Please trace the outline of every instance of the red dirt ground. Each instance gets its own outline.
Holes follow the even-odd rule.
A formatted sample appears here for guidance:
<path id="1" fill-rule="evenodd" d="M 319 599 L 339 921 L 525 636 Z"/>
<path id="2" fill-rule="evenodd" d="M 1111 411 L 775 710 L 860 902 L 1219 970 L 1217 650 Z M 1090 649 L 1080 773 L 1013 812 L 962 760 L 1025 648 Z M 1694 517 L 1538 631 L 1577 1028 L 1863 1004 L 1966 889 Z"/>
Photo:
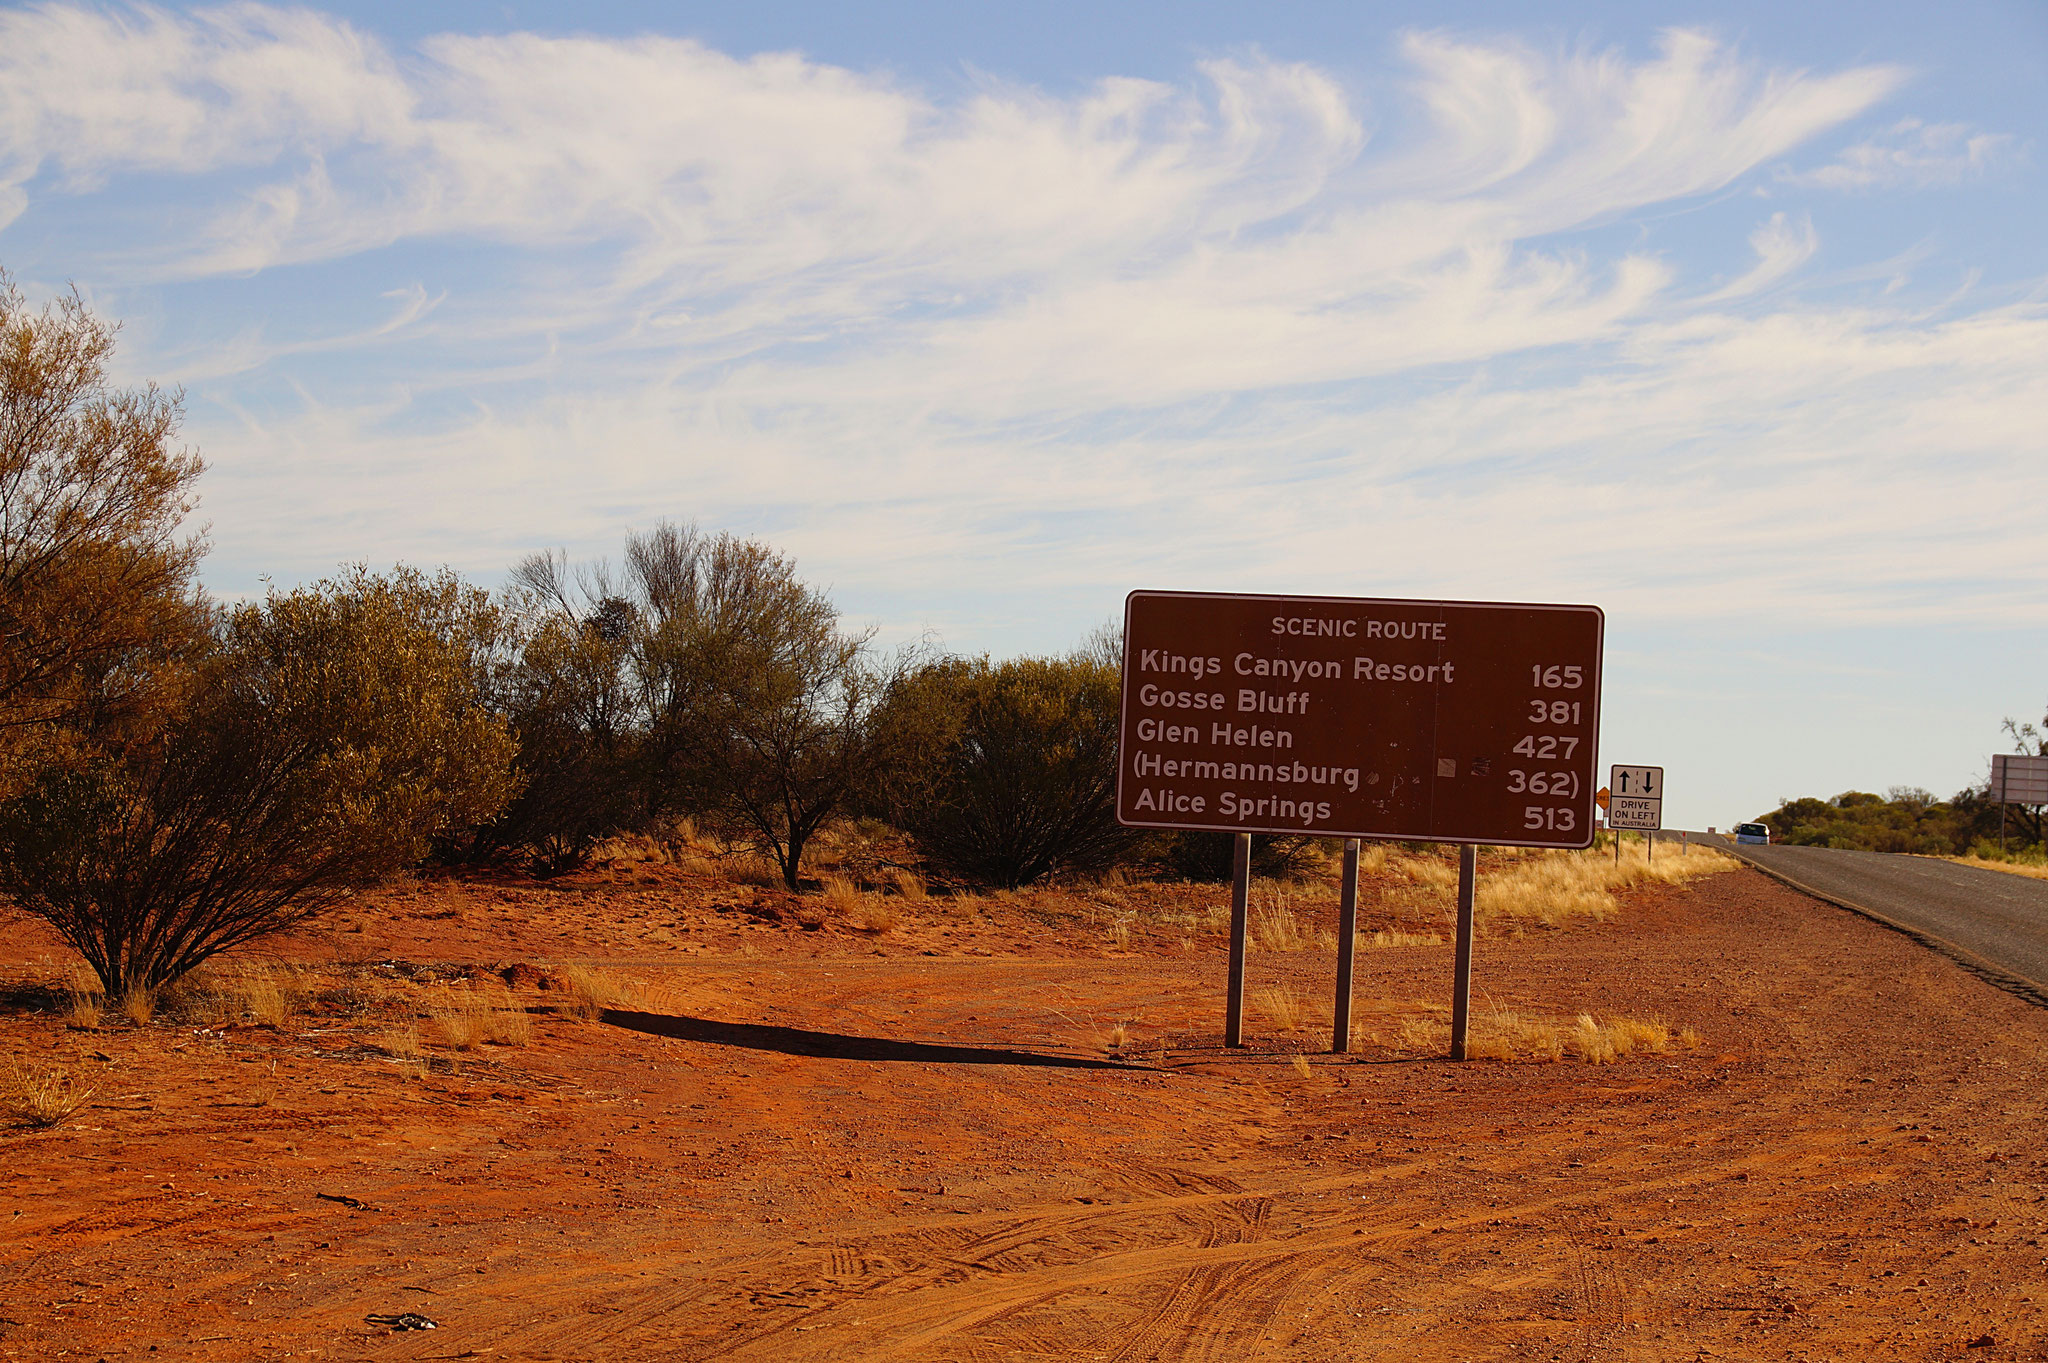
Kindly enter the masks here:
<path id="1" fill-rule="evenodd" d="M 1635 894 L 1607 925 L 1480 944 L 1479 994 L 1528 1014 L 1658 1016 L 1699 1029 L 1700 1048 L 1612 1063 L 1450 1063 L 1371 1046 L 1352 1057 L 1288 1054 L 1327 1043 L 1253 1018 L 1247 1051 L 1220 1048 L 1221 938 L 1138 933 L 1129 952 L 1107 951 L 1101 926 L 1018 899 L 959 916 L 932 900 L 881 937 L 798 927 L 789 896 L 640 871 L 563 884 L 454 879 L 397 887 L 277 949 L 358 988 L 276 1028 L 159 1022 L 75 1030 L 49 1010 L 66 957 L 39 925 L 2 910 L 0 1054 L 70 1068 L 98 1088 L 94 1102 L 56 1128 L 0 1130 L 0 1358 L 144 1359 L 1573 1360 L 2048 1358 L 2048 1143 L 2042 1140 L 2048 1016 L 1899 937 L 1743 871 Z M 645 1006 L 592 1022 L 537 1010 L 530 1045 L 439 1056 L 425 1078 L 377 1051 L 373 982 L 403 1006 L 415 976 L 576 957 L 646 983 Z M 1370 1017 L 1387 1001 L 1443 1001 L 1449 949 L 1362 950 L 1357 994 Z M 1327 997 L 1330 952 L 1254 953 L 1251 980 Z M 1103 1034 L 1125 1019 L 1133 1061 L 1104 1062 Z M 395 1332 L 366 1316 L 430 1316 L 439 1329 Z M 1156 901 L 1213 901 L 1221 890 L 1176 886 Z M 522 987 L 533 1010 L 560 994 Z"/>

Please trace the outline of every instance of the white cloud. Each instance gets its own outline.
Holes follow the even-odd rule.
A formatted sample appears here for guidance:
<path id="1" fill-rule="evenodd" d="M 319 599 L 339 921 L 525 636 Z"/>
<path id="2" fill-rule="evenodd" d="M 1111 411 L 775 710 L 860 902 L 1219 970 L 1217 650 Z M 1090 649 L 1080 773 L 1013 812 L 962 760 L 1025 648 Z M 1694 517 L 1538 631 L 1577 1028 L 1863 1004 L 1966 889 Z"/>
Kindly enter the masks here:
<path id="1" fill-rule="evenodd" d="M 1786 278 L 1812 257 L 1818 248 L 1818 238 L 1809 216 L 1801 215 L 1796 219 L 1784 212 L 1777 212 L 1750 234 L 1749 243 L 1757 258 L 1754 266 L 1737 279 L 1703 299 L 1707 303 L 1721 303 L 1751 295 Z"/>
<path id="2" fill-rule="evenodd" d="M 2012 135 L 1977 131 L 1961 123 L 1928 123 L 1909 117 L 1843 150 L 1833 163 L 1805 172 L 1781 170 L 1779 179 L 1795 185 L 1840 190 L 1925 187 L 1956 184 L 1977 177 L 2013 158 L 2017 148 Z"/>
<path id="3" fill-rule="evenodd" d="M 550 542 L 603 551 L 626 525 L 685 515 L 772 535 L 842 587 L 939 578 L 949 599 L 1137 580 L 1251 588 L 1590 598 L 1660 610 L 1860 619 L 1877 612 L 2042 620 L 2048 565 L 2024 510 L 2048 500 L 2048 318 L 2025 308 L 1950 318 L 1813 308 L 1783 298 L 1819 238 L 1805 214 L 1778 212 L 1749 235 L 1754 266 L 1717 290 L 1653 250 L 1555 237 L 1721 189 L 1867 111 L 1900 83 L 1896 69 L 1778 72 L 1697 33 L 1674 32 L 1647 58 L 1412 35 L 1401 47 L 1413 79 L 1368 136 L 1363 97 L 1314 67 L 1247 55 L 1203 65 L 1185 86 L 1113 78 L 1069 99 L 990 80 L 958 100 L 783 53 L 739 60 L 687 40 L 441 36 L 403 54 L 316 12 L 241 7 L 192 15 L 47 6 L 0 14 L 0 210 L 113 185 L 135 170 L 180 175 L 211 208 L 203 233 L 166 226 L 153 268 L 185 281 L 313 265 L 353 300 L 309 327 L 237 324 L 156 376 L 190 384 L 217 554 L 288 577 L 348 558 L 444 558 L 483 573 Z M 466 287 L 373 247 L 453 241 L 482 262 Z"/>

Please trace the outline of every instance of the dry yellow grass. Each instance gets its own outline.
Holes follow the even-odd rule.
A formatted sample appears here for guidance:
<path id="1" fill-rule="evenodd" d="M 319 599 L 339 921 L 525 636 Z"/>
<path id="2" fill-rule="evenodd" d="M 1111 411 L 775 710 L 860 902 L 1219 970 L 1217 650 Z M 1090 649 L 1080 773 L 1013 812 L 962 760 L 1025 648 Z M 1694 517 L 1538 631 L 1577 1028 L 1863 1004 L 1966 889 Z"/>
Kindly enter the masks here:
<path id="1" fill-rule="evenodd" d="M 1611 1063 L 1637 1054 L 1661 1054 L 1698 1047 L 1701 1037 L 1691 1026 L 1675 1030 L 1662 1020 L 1580 1015 L 1569 1020 L 1530 1016 L 1494 1003 L 1476 1007 L 1468 1023 L 1466 1050 L 1468 1059 L 1529 1063 L 1553 1063 L 1573 1057 L 1595 1064 Z M 1382 1041 L 1396 1050 L 1414 1054 L 1447 1055 L 1452 1031 L 1443 1005 L 1433 1003 L 1365 1003 L 1361 1012 L 1380 1015 L 1380 1028 L 1364 1022 L 1354 1028 L 1354 1040 Z"/>
<path id="2" fill-rule="evenodd" d="M 1248 898 L 1248 937 L 1260 949 L 1271 951 L 1299 951 L 1310 945 L 1310 937 L 1303 930 L 1285 890 L 1273 882 L 1260 882 L 1252 886 Z"/>
<path id="3" fill-rule="evenodd" d="M 531 1024 L 525 1012 L 503 985 L 486 984 L 463 989 L 441 988 L 428 1012 L 445 1045 L 459 1051 L 473 1050 L 487 1044 L 523 1046 L 531 1040 Z"/>
<path id="4" fill-rule="evenodd" d="M 1306 1009 L 1300 996 L 1292 986 L 1286 985 L 1266 986 L 1253 992 L 1251 1001 L 1275 1026 L 1287 1031 L 1299 1031 L 1305 1019 Z"/>
<path id="5" fill-rule="evenodd" d="M 1412 1016 L 1400 1019 L 1394 1035 L 1394 1045 L 1398 1050 L 1431 1054 L 1441 1054 L 1449 1050 L 1450 1028 L 1448 1022 L 1425 1016 Z"/>
<path id="6" fill-rule="evenodd" d="M 864 892 L 850 880 L 839 876 L 827 876 L 824 881 L 824 898 L 829 908 L 836 913 L 850 926 L 859 931 L 878 934 L 892 929 L 898 924 L 898 912 L 896 906 L 881 895 Z"/>
<path id="7" fill-rule="evenodd" d="M 1443 945 L 1445 939 L 1438 934 L 1409 932 L 1400 930 L 1375 930 L 1365 941 L 1366 946 L 1376 949 Z"/>
<path id="8" fill-rule="evenodd" d="M 415 1059 L 421 1054 L 421 1045 L 417 1027 L 414 1023 L 408 1021 L 387 1028 L 379 1035 L 375 1043 L 378 1049 L 388 1056 L 399 1059 Z"/>
<path id="9" fill-rule="evenodd" d="M 890 870 L 890 879 L 900 897 L 908 901 L 922 901 L 927 898 L 928 890 L 925 881 L 914 872 L 905 868 L 897 867 Z"/>
<path id="10" fill-rule="evenodd" d="M 1128 1022 L 1119 1021 L 1106 1030 L 1103 1039 L 1103 1046 L 1106 1051 L 1119 1052 L 1130 1043 L 1131 1029 Z"/>
<path id="11" fill-rule="evenodd" d="M 643 988 L 635 982 L 623 979 L 582 963 L 571 962 L 563 966 L 555 976 L 565 1000 L 560 1010 L 570 1015 L 588 1020 L 599 1018 L 606 1009 L 637 1011 L 645 1009 L 647 997 Z"/>
<path id="12" fill-rule="evenodd" d="M 96 977 L 88 970 L 74 966 L 67 989 L 68 1001 L 65 1013 L 66 1021 L 72 1025 L 94 1029 L 99 1026 L 103 1016 L 105 1001 Z"/>
<path id="13" fill-rule="evenodd" d="M 156 1004 L 155 995 L 150 991 L 138 988 L 130 991 L 120 1000 L 119 1011 L 137 1026 L 147 1025 L 154 1016 Z"/>
<path id="14" fill-rule="evenodd" d="M 1615 891 L 1643 884 L 1674 884 L 1738 868 L 1737 860 L 1702 847 L 1682 856 L 1668 845 L 1665 854 L 1650 861 L 1642 840 L 1624 840 L 1618 865 L 1611 851 L 1557 852 L 1518 852 L 1510 849 L 1480 870 L 1474 916 L 1483 931 L 1512 934 L 1533 927 L 1559 928 L 1576 921 L 1603 921 L 1619 910 Z M 1448 858 L 1400 857 L 1389 861 L 1389 868 L 1424 890 L 1439 907 L 1454 904 L 1458 875 L 1456 863 Z"/>
<path id="15" fill-rule="evenodd" d="M 96 1088 L 82 1082 L 66 1068 L 15 1062 L 0 1079 L 0 1107 L 12 1118 L 38 1128 L 48 1128 L 57 1125 L 83 1107 L 96 1093 Z"/>
<path id="16" fill-rule="evenodd" d="M 1108 939 L 1112 947 L 1118 950 L 1127 950 L 1130 944 L 1131 936 L 1128 922 L 1123 919 L 1116 919 L 1111 922 L 1107 932 Z"/>
<path id="17" fill-rule="evenodd" d="M 780 869 L 769 859 L 755 852 L 740 852 L 721 858 L 717 864 L 717 869 L 729 882 L 767 888 L 782 888 L 784 884 Z"/>
<path id="18" fill-rule="evenodd" d="M 829 910 L 836 913 L 850 926 L 859 931 L 874 933 L 886 932 L 898 925 L 898 909 L 882 895 L 864 891 L 850 879 L 836 875 L 828 875 L 823 880 L 823 897 Z"/>
<path id="19" fill-rule="evenodd" d="M 1304 1056 L 1297 1054 L 1290 1057 L 1290 1065 L 1299 1078 L 1306 1080 L 1311 1078 L 1313 1073 L 1311 1066 Z"/>
<path id="20" fill-rule="evenodd" d="M 295 970 L 258 964 L 243 963 L 231 966 L 206 967 L 186 977 L 168 992 L 167 1003 L 179 1016 L 202 1019 L 216 1026 L 245 1021 L 280 1028 L 305 1008 L 311 992 L 305 979 Z"/>

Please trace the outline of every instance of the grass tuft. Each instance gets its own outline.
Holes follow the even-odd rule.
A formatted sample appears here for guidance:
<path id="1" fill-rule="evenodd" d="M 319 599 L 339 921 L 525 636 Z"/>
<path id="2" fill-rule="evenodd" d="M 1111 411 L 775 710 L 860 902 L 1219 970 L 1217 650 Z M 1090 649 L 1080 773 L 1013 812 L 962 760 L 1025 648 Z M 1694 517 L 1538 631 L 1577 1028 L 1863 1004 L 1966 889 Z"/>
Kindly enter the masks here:
<path id="1" fill-rule="evenodd" d="M 1252 1002 L 1274 1025 L 1286 1031 L 1299 1031 L 1304 1023 L 1306 1010 L 1301 997 L 1293 987 L 1288 985 L 1276 985 L 1262 988 L 1253 992 Z"/>
<path id="2" fill-rule="evenodd" d="M 1416 933 L 1399 930 L 1375 930 L 1366 941 L 1366 945 L 1374 949 L 1433 946 L 1442 945 L 1445 939 L 1441 935 L 1430 933 Z"/>
<path id="3" fill-rule="evenodd" d="M 1248 905 L 1248 936 L 1258 948 L 1270 951 L 1299 951 L 1309 945 L 1310 938 L 1303 930 L 1285 890 L 1269 882 L 1252 888 Z"/>
<path id="4" fill-rule="evenodd" d="M 83 1107 L 96 1093 L 96 1088 L 81 1082 L 67 1069 L 17 1063 L 4 1075 L 0 1075 L 0 1106 L 14 1119 L 39 1129 L 54 1127 Z"/>
<path id="5" fill-rule="evenodd" d="M 566 999 L 561 1010 L 572 1016 L 588 1020 L 597 1019 L 607 1009 L 642 1010 L 647 1002 L 645 991 L 636 983 L 618 978 L 588 965 L 572 962 L 562 968 L 556 978 Z"/>
<path id="6" fill-rule="evenodd" d="M 75 970 L 68 988 L 69 1001 L 65 1013 L 66 1021 L 71 1025 L 90 1029 L 97 1028 L 101 1023 L 105 1007 L 105 1000 L 95 977 L 87 970 Z"/>

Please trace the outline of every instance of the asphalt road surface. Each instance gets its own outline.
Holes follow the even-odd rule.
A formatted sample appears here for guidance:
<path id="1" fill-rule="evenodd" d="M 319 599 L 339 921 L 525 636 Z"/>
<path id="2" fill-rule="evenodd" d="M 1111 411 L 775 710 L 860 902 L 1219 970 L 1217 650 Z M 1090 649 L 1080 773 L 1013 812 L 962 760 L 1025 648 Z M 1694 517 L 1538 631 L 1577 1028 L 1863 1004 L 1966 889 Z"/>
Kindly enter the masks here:
<path id="1" fill-rule="evenodd" d="M 1740 846 L 1718 839 L 1731 852 L 1797 888 L 1904 929 L 2001 983 L 2048 1003 L 2048 881 L 1919 857 L 1788 845 Z M 1693 834 L 1702 843 L 1717 840 Z"/>

